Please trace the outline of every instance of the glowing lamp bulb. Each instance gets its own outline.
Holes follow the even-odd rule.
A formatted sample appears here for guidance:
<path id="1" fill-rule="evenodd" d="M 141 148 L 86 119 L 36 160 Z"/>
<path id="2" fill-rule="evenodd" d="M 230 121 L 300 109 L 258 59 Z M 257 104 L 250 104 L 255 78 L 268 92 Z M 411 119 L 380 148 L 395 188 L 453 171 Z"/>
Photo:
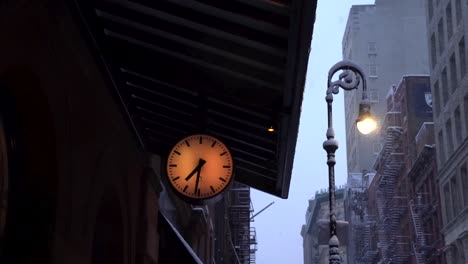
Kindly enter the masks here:
<path id="1" fill-rule="evenodd" d="M 365 135 L 370 133 L 374 131 L 377 127 L 377 123 L 374 118 L 370 117 L 365 117 L 357 122 L 357 127 L 360 133 L 364 134 Z"/>
<path id="2" fill-rule="evenodd" d="M 272 127 L 274 126 L 270 126 L 268 129 L 268 132 L 273 132 L 276 130 Z"/>

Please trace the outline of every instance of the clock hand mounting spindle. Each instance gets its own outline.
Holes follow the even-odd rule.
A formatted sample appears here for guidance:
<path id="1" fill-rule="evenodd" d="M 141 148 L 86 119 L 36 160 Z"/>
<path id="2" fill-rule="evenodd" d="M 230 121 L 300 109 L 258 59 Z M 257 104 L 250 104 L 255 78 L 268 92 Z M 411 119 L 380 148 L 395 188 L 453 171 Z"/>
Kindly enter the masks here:
<path id="1" fill-rule="evenodd" d="M 197 177 L 197 178 L 199 177 L 199 173 L 202 167 L 206 162 L 206 161 L 200 158 L 199 161 L 198 165 L 194 168 L 194 169 L 185 179 L 186 181 L 190 180 L 191 177 L 197 172 L 198 172 Z M 198 181 L 197 182 L 198 184 Z"/>

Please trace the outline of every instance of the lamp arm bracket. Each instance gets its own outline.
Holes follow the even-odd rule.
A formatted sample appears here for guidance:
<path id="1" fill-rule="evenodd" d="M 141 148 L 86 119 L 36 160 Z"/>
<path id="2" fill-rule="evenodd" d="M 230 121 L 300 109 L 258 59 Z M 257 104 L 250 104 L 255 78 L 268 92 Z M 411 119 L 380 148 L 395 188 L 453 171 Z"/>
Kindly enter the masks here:
<path id="1" fill-rule="evenodd" d="M 357 89 L 362 81 L 363 91 L 363 99 L 367 99 L 366 79 L 363 71 L 361 67 L 355 63 L 348 60 L 344 60 L 337 63 L 331 67 L 328 74 L 327 88 L 327 95 L 332 94 L 339 94 L 339 88 L 341 88 L 348 91 L 352 90 Z M 340 70 L 342 71 L 339 76 L 338 80 L 332 81 L 333 76 Z"/>

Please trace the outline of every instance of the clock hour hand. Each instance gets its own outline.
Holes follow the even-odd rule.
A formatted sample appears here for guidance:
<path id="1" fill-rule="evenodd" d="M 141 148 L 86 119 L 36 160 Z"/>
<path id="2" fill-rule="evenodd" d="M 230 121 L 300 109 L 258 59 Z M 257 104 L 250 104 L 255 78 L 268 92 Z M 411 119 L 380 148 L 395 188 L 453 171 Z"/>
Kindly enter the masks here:
<path id="1" fill-rule="evenodd" d="M 185 179 L 186 181 L 190 180 L 190 179 L 197 171 L 201 170 L 202 166 L 206 163 L 206 161 L 202 159 L 199 159 L 199 163 L 198 164 L 194 169 Z"/>

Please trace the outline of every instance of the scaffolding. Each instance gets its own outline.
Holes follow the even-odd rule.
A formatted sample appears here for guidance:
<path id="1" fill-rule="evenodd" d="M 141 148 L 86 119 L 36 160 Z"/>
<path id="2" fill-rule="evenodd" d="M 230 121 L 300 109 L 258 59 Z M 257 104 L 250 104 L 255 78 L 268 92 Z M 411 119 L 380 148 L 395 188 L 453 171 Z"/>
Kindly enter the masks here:
<path id="1" fill-rule="evenodd" d="M 380 250 L 382 259 L 382 263 L 390 263 L 397 264 L 402 263 L 407 263 L 409 252 L 407 252 L 408 242 L 408 237 L 400 235 L 400 221 L 401 217 L 407 208 L 407 197 L 397 195 L 396 188 L 397 180 L 400 174 L 404 164 L 404 153 L 401 147 L 402 134 L 403 132 L 401 126 L 399 126 L 400 112 L 388 112 L 386 116 L 385 125 L 384 146 L 378 158 L 378 173 L 380 176 L 376 198 L 376 202 L 378 214 L 377 227 L 378 246 Z"/>
<path id="2" fill-rule="evenodd" d="M 250 187 L 236 183 L 230 190 L 229 197 L 230 197 L 229 206 L 229 215 L 230 237 L 236 257 L 237 264 L 255 264 L 255 256 L 257 249 L 257 241 L 255 228 L 251 226 L 253 209 L 250 197 Z"/>

